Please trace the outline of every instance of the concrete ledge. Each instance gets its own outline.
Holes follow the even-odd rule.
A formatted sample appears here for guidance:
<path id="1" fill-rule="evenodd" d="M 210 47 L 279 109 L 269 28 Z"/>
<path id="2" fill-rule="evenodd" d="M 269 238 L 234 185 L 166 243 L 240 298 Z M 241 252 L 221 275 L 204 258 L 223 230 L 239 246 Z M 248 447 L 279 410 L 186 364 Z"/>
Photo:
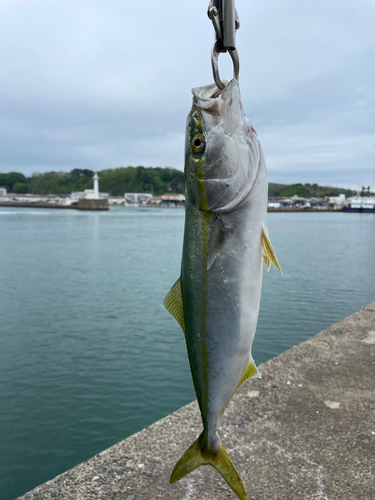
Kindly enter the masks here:
<path id="1" fill-rule="evenodd" d="M 78 210 L 92 210 L 96 211 L 101 210 L 109 210 L 108 199 L 79 199 L 78 202 L 77 206 Z"/>
<path id="2" fill-rule="evenodd" d="M 260 366 L 263 379 L 245 382 L 231 402 L 221 422 L 220 435 L 244 482 L 249 499 L 270 500 L 370 500 L 375 498 L 375 301 L 359 311 L 308 340 Z M 102 499 L 109 500 L 152 500 L 160 498 L 167 500 L 220 500 L 236 498 L 218 473 L 210 467 L 201 467 L 174 485 L 169 485 L 169 477 L 176 462 L 202 430 L 197 404 L 194 402 L 19 498 L 23 500 L 48 500 L 52 498 L 78 500 Z"/>
<path id="3" fill-rule="evenodd" d="M 39 208 L 62 209 L 77 209 L 77 206 L 71 205 L 62 205 L 50 203 L 36 202 L 35 203 L 31 202 L 30 203 L 24 202 L 0 202 L 0 207 L 5 207 L 28 208 Z"/>

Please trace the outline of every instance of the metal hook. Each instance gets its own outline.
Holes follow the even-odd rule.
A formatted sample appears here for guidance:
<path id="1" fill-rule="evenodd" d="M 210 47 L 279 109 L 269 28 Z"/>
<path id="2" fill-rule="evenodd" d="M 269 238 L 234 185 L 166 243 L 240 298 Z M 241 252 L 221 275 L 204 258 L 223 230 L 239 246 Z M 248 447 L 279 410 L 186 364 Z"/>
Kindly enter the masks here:
<path id="1" fill-rule="evenodd" d="M 211 56 L 211 62 L 214 80 L 217 87 L 221 90 L 225 89 L 225 84 L 221 81 L 219 73 L 218 63 L 218 59 L 221 52 L 220 47 L 220 41 L 218 40 L 212 45 Z M 228 51 L 232 59 L 233 65 L 233 79 L 239 80 L 239 66 L 240 68 L 238 52 L 236 49 L 228 50 Z"/>
<path id="2" fill-rule="evenodd" d="M 212 20 L 216 35 L 216 40 L 212 48 L 211 55 L 211 61 L 214 80 L 219 89 L 224 89 L 224 85 L 219 76 L 218 63 L 218 58 L 220 53 L 224 53 L 228 51 L 233 61 L 234 73 L 233 78 L 238 80 L 239 76 L 239 58 L 235 43 L 235 39 L 236 31 L 240 26 L 237 12 L 235 6 L 235 0 L 210 0 L 208 11 L 208 17 Z"/>

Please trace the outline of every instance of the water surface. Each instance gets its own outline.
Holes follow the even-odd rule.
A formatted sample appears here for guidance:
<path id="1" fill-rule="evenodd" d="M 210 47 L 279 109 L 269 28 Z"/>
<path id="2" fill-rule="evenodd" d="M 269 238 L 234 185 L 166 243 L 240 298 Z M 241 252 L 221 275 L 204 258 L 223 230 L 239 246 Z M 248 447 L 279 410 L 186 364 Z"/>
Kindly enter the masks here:
<path id="1" fill-rule="evenodd" d="M 191 401 L 194 397 L 183 335 L 176 322 L 161 307 L 161 301 L 179 275 L 184 217 L 184 210 L 116 208 L 99 213 L 42 209 L 0 208 L 0 498 L 10 500 L 79 463 Z M 375 214 L 315 213 L 273 213 L 268 215 L 269 233 L 284 273 L 283 278 L 274 268 L 264 276 L 260 317 L 253 351 L 254 359 L 259 364 L 317 333 L 375 299 Z"/>

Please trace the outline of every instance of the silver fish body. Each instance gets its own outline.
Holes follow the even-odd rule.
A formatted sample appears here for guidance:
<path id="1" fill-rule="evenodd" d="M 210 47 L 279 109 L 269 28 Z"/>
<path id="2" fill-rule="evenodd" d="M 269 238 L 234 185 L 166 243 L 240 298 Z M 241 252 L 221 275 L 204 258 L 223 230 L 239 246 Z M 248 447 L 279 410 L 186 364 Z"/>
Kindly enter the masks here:
<path id="1" fill-rule="evenodd" d="M 246 378 L 260 376 L 252 358 L 251 349 L 257 325 L 261 294 L 263 258 L 269 268 L 270 260 L 279 267 L 267 235 L 266 222 L 268 191 L 267 173 L 262 147 L 255 131 L 243 112 L 238 82 L 233 79 L 221 93 L 214 85 L 193 89 L 193 105 L 187 121 L 185 171 L 187 196 L 181 276 L 165 299 L 166 308 L 175 316 L 184 330 L 194 385 L 202 417 L 203 433 L 178 462 L 172 474 L 171 482 L 176 481 L 198 466 L 207 463 L 214 466 L 241 499 L 247 498 L 244 487 L 218 436 L 217 430 L 220 417 L 239 386 Z"/>

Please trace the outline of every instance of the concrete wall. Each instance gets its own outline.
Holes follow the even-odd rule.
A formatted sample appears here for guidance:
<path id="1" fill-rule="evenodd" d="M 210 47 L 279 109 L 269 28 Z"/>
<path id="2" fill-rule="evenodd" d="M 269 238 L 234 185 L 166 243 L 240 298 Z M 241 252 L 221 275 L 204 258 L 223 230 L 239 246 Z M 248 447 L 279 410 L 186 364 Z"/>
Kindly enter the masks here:
<path id="1" fill-rule="evenodd" d="M 78 202 L 77 208 L 80 210 L 109 210 L 108 199 L 101 199 L 97 200 L 93 199 L 79 199 Z"/>
<path id="2" fill-rule="evenodd" d="M 0 206 L 3 207 L 29 208 L 41 208 L 62 209 L 75 209 L 78 207 L 74 206 L 64 205 L 50 203 L 34 202 L 27 203 L 25 202 L 0 202 Z"/>
<path id="3" fill-rule="evenodd" d="M 228 407 L 220 424 L 220 435 L 243 480 L 249 499 L 272 500 L 375 500 L 375 302 L 308 340 L 260 366 L 263 378 L 248 381 L 243 384 Z M 65 473 L 22 496 L 22 500 L 48 500 L 55 497 L 62 500 L 88 500 L 92 499 L 119 500 L 220 500 L 236 498 L 218 473 L 210 467 L 201 467 L 174 485 L 169 485 L 169 477 L 177 460 L 200 433 L 202 428 L 197 403 L 193 402 L 138 433 L 133 435 Z"/>

